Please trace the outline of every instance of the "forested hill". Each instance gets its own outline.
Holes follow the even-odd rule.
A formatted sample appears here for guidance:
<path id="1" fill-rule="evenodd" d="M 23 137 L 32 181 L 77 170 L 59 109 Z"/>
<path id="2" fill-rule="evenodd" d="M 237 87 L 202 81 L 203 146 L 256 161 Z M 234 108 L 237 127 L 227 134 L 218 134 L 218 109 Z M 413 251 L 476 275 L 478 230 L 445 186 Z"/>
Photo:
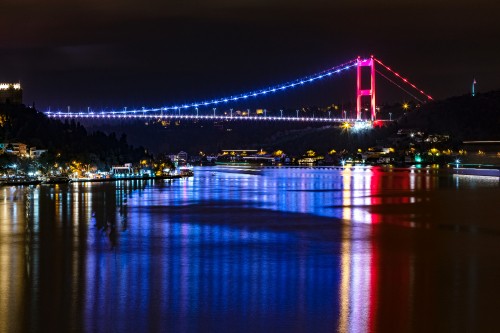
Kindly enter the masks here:
<path id="1" fill-rule="evenodd" d="M 458 140 L 500 140 L 500 91 L 493 91 L 486 93 L 478 94 L 474 97 L 470 95 L 465 95 L 425 104 L 415 111 L 409 112 L 399 120 L 399 126 L 404 127 L 409 127 L 421 129 L 429 133 L 446 133 Z"/>
<path id="2" fill-rule="evenodd" d="M 119 139 L 114 133 L 107 134 L 98 131 L 90 133 L 81 125 L 72 120 L 64 122 L 49 118 L 32 108 L 21 105 L 0 104 L 0 142 L 6 143 L 21 142 L 39 149 L 49 149 L 49 155 L 54 154 L 60 155 L 60 161 L 70 161 L 74 159 L 84 162 L 110 165 L 138 161 L 145 153 L 144 148 L 134 148 L 127 143 L 126 135 L 122 134 Z"/>

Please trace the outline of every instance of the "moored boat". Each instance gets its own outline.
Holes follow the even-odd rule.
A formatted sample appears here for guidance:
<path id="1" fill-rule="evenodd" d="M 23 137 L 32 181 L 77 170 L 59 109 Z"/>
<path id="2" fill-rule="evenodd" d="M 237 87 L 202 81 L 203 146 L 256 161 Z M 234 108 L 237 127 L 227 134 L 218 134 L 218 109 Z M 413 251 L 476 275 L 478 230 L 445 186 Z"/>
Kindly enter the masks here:
<path id="1" fill-rule="evenodd" d="M 65 176 L 48 176 L 43 182 L 43 184 L 63 184 L 68 183 L 72 180 L 69 177 Z"/>
<path id="2" fill-rule="evenodd" d="M 192 167 L 188 166 L 184 166 L 179 168 L 179 175 L 182 177 L 190 177 L 194 175 L 194 173 Z"/>

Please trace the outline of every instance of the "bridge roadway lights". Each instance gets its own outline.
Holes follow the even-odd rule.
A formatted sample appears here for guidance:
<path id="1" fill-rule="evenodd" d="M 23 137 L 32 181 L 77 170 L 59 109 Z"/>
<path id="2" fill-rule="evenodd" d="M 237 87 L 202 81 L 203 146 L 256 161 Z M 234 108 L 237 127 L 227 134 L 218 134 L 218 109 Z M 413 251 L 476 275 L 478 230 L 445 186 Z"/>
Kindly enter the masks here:
<path id="1" fill-rule="evenodd" d="M 351 123 L 355 123 L 357 119 L 331 118 L 305 117 L 291 117 L 271 116 L 267 117 L 249 116 L 231 116 L 195 115 L 159 115 L 153 114 L 149 115 L 111 114 L 82 114 L 68 113 L 51 113 L 46 115 L 50 118 L 55 118 L 70 119 L 74 118 L 93 119 L 142 119 L 140 120 L 147 119 L 194 120 L 198 119 L 203 120 L 214 120 L 237 121 L 271 121 L 278 122 L 282 121 L 289 122 L 308 122 L 331 123 L 342 123 L 346 122 Z"/>

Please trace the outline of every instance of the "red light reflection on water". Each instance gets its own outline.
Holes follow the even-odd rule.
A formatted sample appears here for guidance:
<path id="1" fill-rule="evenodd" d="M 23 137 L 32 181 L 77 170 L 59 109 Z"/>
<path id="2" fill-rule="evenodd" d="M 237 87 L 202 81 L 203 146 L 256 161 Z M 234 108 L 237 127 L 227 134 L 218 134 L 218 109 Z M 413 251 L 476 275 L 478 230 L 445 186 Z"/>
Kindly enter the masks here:
<path id="1" fill-rule="evenodd" d="M 420 171 L 397 169 L 384 170 L 379 168 L 374 168 L 363 172 L 355 169 L 345 169 L 343 173 L 343 195 L 342 199 L 344 224 L 342 230 L 341 261 L 341 279 L 339 289 L 339 299 L 340 309 L 338 331 L 345 332 L 373 332 L 388 325 L 387 321 L 381 322 L 379 318 L 385 318 L 379 304 L 401 304 L 399 309 L 393 306 L 389 307 L 397 319 L 394 327 L 409 328 L 410 321 L 407 301 L 414 298 L 412 287 L 413 273 L 413 259 L 409 253 L 390 253 L 397 264 L 391 264 L 390 268 L 380 261 L 381 251 L 387 252 L 385 241 L 374 236 L 381 224 L 393 224 L 409 227 L 416 227 L 412 206 L 426 200 L 426 192 L 438 186 L 438 178 L 425 170 Z"/>
<path id="2" fill-rule="evenodd" d="M 342 220 L 357 223 L 372 224 L 395 224 L 410 227 L 415 227 L 415 213 L 424 214 L 413 206 L 427 200 L 428 191 L 438 187 L 438 178 L 427 170 L 400 169 L 391 167 L 386 169 L 378 168 L 346 168 L 343 172 Z"/>

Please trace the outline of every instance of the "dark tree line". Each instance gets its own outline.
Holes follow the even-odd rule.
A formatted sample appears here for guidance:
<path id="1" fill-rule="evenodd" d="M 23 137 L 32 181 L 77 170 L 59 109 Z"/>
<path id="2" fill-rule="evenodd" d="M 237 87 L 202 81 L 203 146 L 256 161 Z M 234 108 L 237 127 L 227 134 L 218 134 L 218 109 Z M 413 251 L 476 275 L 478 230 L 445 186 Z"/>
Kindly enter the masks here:
<path id="1" fill-rule="evenodd" d="M 0 141 L 5 143 L 14 142 L 21 142 L 38 149 L 48 149 L 48 153 L 43 157 L 49 162 L 56 162 L 65 163 L 75 160 L 88 164 L 94 164 L 101 168 L 128 162 L 137 162 L 141 159 L 149 156 L 146 150 L 141 147 L 135 148 L 127 143 L 127 138 L 124 133 L 118 138 L 115 133 L 106 134 L 100 131 L 89 132 L 80 124 L 73 120 L 63 121 L 49 118 L 34 109 L 20 105 L 0 105 Z"/>

